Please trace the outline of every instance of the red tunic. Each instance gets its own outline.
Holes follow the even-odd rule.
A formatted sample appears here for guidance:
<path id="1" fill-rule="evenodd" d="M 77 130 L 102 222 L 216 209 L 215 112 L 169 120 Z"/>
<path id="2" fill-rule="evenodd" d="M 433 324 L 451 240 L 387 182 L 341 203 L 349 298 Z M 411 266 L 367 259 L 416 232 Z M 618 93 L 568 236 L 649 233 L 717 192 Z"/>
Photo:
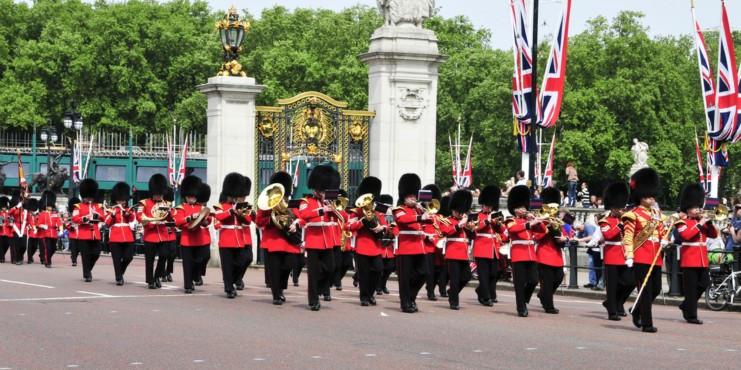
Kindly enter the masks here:
<path id="1" fill-rule="evenodd" d="M 377 256 L 383 254 L 385 248 L 382 246 L 381 241 L 371 230 L 364 226 L 363 221 L 365 215 L 362 209 L 354 209 L 349 215 L 347 227 L 348 230 L 354 233 L 354 245 L 355 253 L 366 256 Z M 378 224 L 387 229 L 388 225 L 385 218 L 385 214 L 375 211 L 376 218 L 378 219 Z"/>
<path id="2" fill-rule="evenodd" d="M 26 236 L 29 229 L 32 224 L 33 226 L 33 217 L 29 211 L 21 208 L 13 207 L 9 212 L 9 217 L 13 217 L 13 221 L 11 225 L 12 232 L 11 237 L 21 237 Z"/>
<path id="3" fill-rule="evenodd" d="M 43 211 L 38 215 L 36 224 L 38 231 L 38 236 L 41 238 L 50 238 L 54 239 L 58 238 L 58 232 L 61 227 L 61 219 L 57 213 L 50 211 Z"/>
<path id="4" fill-rule="evenodd" d="M 536 254 L 538 263 L 555 267 L 563 267 L 564 264 L 562 250 L 558 243 L 547 228 L 545 232 L 539 231 L 534 233 L 534 238 L 536 241 Z"/>
<path id="5" fill-rule="evenodd" d="M 398 232 L 396 240 L 397 245 L 395 255 L 408 255 L 425 254 L 425 249 L 424 240 L 426 236 L 423 225 L 420 220 L 416 209 L 403 205 L 393 210 L 394 218 L 398 228 Z"/>
<path id="6" fill-rule="evenodd" d="M 620 227 L 620 220 L 616 217 L 609 216 L 599 221 L 599 227 L 604 239 L 604 263 L 608 265 L 625 266 L 625 252 L 622 241 L 623 236 L 622 230 Z"/>
<path id="7" fill-rule="evenodd" d="M 490 214 L 488 213 L 480 212 L 478 218 L 476 226 L 476 235 L 473 244 L 473 254 L 474 258 L 499 259 L 499 249 L 502 242 L 506 242 L 507 238 L 503 225 L 501 223 L 491 224 L 489 221 Z"/>
<path id="8" fill-rule="evenodd" d="M 460 220 L 452 216 L 451 216 L 446 219 L 450 222 L 448 224 L 440 223 L 440 228 L 444 236 L 446 237 L 445 242 L 445 260 L 462 260 L 469 261 L 468 250 L 468 244 L 469 240 L 464 229 L 457 226 Z"/>
<path id="9" fill-rule="evenodd" d="M 243 217 L 231 214 L 230 210 L 234 207 L 234 203 L 229 202 L 225 202 L 214 206 L 215 212 L 214 217 L 219 223 L 219 248 L 243 248 L 247 245 L 243 229 L 248 226 L 251 221 L 249 213 Z"/>
<path id="10" fill-rule="evenodd" d="M 130 223 L 136 221 L 136 216 L 135 212 L 131 211 L 124 214 L 127 210 L 123 210 L 119 207 L 114 207 L 111 211 L 114 213 L 108 212 L 105 219 L 105 223 L 109 228 L 109 240 L 113 243 L 130 243 L 134 242 L 134 235 L 130 225 Z"/>
<path id="11" fill-rule="evenodd" d="M 660 253 L 656 259 L 656 266 L 663 266 L 663 254 L 661 251 L 661 240 L 665 234 L 663 223 L 659 221 L 653 220 L 651 210 L 643 207 L 637 207 L 632 210 L 625 213 L 622 217 L 624 228 L 623 244 L 625 247 L 625 258 L 633 258 L 636 263 L 646 264 L 650 265 L 657 253 Z M 650 237 L 640 245 L 635 245 L 635 237 L 647 226 L 649 222 L 658 222 L 657 226 Z"/>
<path id="12" fill-rule="evenodd" d="M 162 221 L 147 222 L 143 227 L 144 230 L 143 241 L 147 243 L 157 243 L 170 241 L 174 241 L 176 238 L 174 228 L 167 225 L 168 222 L 173 222 L 172 214 L 170 214 Z M 151 218 L 153 209 L 158 203 L 158 202 L 151 199 L 145 199 L 140 202 L 140 206 L 136 216 L 138 222 L 142 223 L 143 216 Z M 169 202 L 162 201 L 158 204 L 165 204 L 169 207 Z"/>
<path id="13" fill-rule="evenodd" d="M 300 245 L 291 244 L 285 237 L 284 232 L 274 225 L 271 221 L 271 210 L 258 210 L 256 216 L 255 222 L 257 227 L 261 228 L 261 241 L 260 246 L 270 252 L 285 252 L 293 254 L 297 254 L 301 253 Z M 296 209 L 290 209 L 294 216 L 298 217 L 298 213 Z M 300 227 L 301 222 L 299 222 Z"/>
<path id="14" fill-rule="evenodd" d="M 686 219 L 677 223 L 677 230 L 683 241 L 681 245 L 680 254 L 680 266 L 683 268 L 708 268 L 709 264 L 707 252 L 707 238 L 716 238 L 718 235 L 718 230 L 710 223 L 702 225 L 698 223 L 698 220 L 692 219 Z"/>
<path id="15" fill-rule="evenodd" d="M 505 221 L 511 245 L 510 252 L 510 258 L 512 262 L 519 262 L 536 261 L 537 259 L 535 248 L 535 243 L 533 239 L 533 232 L 545 232 L 545 227 L 538 223 L 531 233 L 531 230 L 526 229 L 527 219 L 523 218 L 513 218 Z"/>
<path id="16" fill-rule="evenodd" d="M 38 214 L 36 214 L 32 213 L 32 223 L 28 231 L 28 236 L 29 238 L 36 239 L 43 238 L 43 234 L 45 234 L 45 230 L 39 230 L 37 226 L 38 224 Z"/>
<path id="17" fill-rule="evenodd" d="M 4 209 L 0 210 L 0 220 L 2 220 L 0 223 L 0 237 L 11 237 L 12 235 L 12 227 L 10 223 L 8 210 Z"/>
<path id="18" fill-rule="evenodd" d="M 341 244 L 337 231 L 337 219 L 335 213 L 324 214 L 322 202 L 312 196 L 308 196 L 301 200 L 298 212 L 298 216 L 304 224 L 304 245 L 306 249 L 330 249 Z"/>
<path id="19" fill-rule="evenodd" d="M 77 239 L 82 240 L 101 240 L 101 235 L 99 226 L 99 222 L 103 222 L 103 210 L 101 204 L 90 202 L 75 204 L 75 208 L 72 214 L 72 221 L 78 225 Z M 96 214 L 98 215 L 98 221 L 93 221 Z"/>
<path id="20" fill-rule="evenodd" d="M 175 224 L 181 231 L 180 245 L 183 247 L 197 247 L 210 245 L 211 241 L 208 225 L 210 225 L 212 219 L 211 215 L 205 217 L 201 224 L 192 229 L 188 229 L 187 226 L 191 222 L 188 218 L 195 218 L 204 207 L 200 204 L 196 203 L 191 205 L 186 203 L 176 207 L 173 216 Z"/>

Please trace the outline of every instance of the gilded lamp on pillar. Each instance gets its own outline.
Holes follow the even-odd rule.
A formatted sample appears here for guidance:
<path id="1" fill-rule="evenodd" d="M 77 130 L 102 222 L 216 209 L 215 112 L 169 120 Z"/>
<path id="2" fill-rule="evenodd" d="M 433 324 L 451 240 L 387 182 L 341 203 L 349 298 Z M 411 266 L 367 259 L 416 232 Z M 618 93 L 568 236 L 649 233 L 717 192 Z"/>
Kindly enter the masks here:
<path id="1" fill-rule="evenodd" d="M 236 76 L 247 77 L 238 60 L 245 34 L 249 30 L 250 26 L 249 22 L 241 20 L 235 7 L 231 6 L 224 18 L 216 23 L 216 27 L 219 31 L 221 41 L 223 49 L 223 57 L 224 61 L 217 76 Z"/>

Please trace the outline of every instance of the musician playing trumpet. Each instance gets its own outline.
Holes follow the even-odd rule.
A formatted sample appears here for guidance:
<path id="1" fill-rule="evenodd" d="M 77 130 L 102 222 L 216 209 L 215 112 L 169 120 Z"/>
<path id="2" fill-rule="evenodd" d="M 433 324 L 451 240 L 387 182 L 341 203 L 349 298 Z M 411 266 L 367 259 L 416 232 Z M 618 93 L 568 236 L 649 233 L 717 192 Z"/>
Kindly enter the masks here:
<path id="1" fill-rule="evenodd" d="M 441 224 L 440 228 L 445 239 L 445 246 L 444 250 L 446 264 L 448 272 L 450 288 L 448 292 L 450 309 L 455 310 L 460 310 L 459 294 L 470 280 L 472 275 L 470 269 L 468 248 L 469 242 L 469 234 L 472 227 L 469 223 L 468 213 L 471 208 L 473 198 L 471 192 L 467 190 L 457 190 L 451 197 L 450 204 L 451 216 L 447 218 L 447 223 Z"/>
<path id="2" fill-rule="evenodd" d="M 144 232 L 143 239 L 145 247 L 145 277 L 149 289 L 161 288 L 161 279 L 166 275 L 166 263 L 171 251 L 169 244 L 175 242 L 175 234 L 174 229 L 171 225 L 173 221 L 170 208 L 171 206 L 164 198 L 165 193 L 169 190 L 168 182 L 164 175 L 158 173 L 151 176 L 148 183 L 150 198 L 141 200 L 137 212 L 137 221 L 143 225 Z M 155 270 L 155 257 L 158 257 Z"/>
<path id="3" fill-rule="evenodd" d="M 72 213 L 72 222 L 78 225 L 78 246 L 82 257 L 83 277 L 85 282 L 92 282 L 92 270 L 100 255 L 101 249 L 101 239 L 100 224 L 103 220 L 103 209 L 101 204 L 94 201 L 98 190 L 98 184 L 94 179 L 83 179 L 79 186 L 79 191 L 82 202 L 76 205 Z"/>
<path id="4" fill-rule="evenodd" d="M 197 176 L 189 175 L 184 178 L 180 186 L 180 193 L 185 201 L 174 209 L 173 216 L 175 224 L 181 231 L 180 243 L 185 294 L 191 294 L 194 290 L 194 282 L 200 280 L 203 263 L 210 253 L 210 233 L 208 228 L 212 221 L 212 217 L 208 205 L 198 202 L 198 195 L 203 185 L 202 181 Z"/>
<path id="5" fill-rule="evenodd" d="M 118 182 L 112 189 L 110 197 L 111 201 L 114 206 L 106 210 L 106 216 L 104 221 L 109 229 L 109 244 L 114 270 L 116 285 L 120 286 L 124 285 L 124 275 L 128 266 L 133 259 L 135 248 L 133 244 L 134 240 L 133 227 L 136 220 L 136 213 L 128 207 L 128 203 L 130 196 L 130 188 L 128 184 L 124 182 Z"/>
<path id="6" fill-rule="evenodd" d="M 482 208 L 475 223 L 475 237 L 473 243 L 473 254 L 477 267 L 479 284 L 476 290 L 479 303 L 485 306 L 491 306 L 497 301 L 496 284 L 499 277 L 499 263 L 500 255 L 499 251 L 501 244 L 508 239 L 502 221 L 501 212 L 498 212 L 501 192 L 498 186 L 490 185 L 483 188 L 478 200 Z"/>
<path id="7" fill-rule="evenodd" d="M 541 223 L 540 230 L 534 230 L 534 237 L 537 247 L 536 252 L 538 267 L 540 286 L 538 297 L 546 313 L 551 314 L 558 314 L 559 310 L 554 306 L 553 295 L 562 282 L 564 277 L 564 273 L 563 269 L 564 263 L 562 251 L 568 241 L 567 237 L 563 235 L 562 225 L 550 216 L 538 219 Z M 549 187 L 542 190 L 541 197 L 545 209 L 547 207 L 556 209 L 561 200 L 560 192 L 555 188 Z"/>

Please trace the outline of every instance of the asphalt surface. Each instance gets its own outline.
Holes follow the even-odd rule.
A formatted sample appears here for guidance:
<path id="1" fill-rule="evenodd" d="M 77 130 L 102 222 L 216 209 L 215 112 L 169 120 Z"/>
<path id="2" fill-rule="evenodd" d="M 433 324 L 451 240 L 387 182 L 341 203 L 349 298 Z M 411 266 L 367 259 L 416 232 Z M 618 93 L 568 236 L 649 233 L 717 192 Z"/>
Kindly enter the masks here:
<path id="1" fill-rule="evenodd" d="M 332 292 L 333 302 L 323 302 L 319 313 L 306 309 L 306 277 L 303 273 L 299 288 L 289 287 L 284 306 L 273 306 L 269 291 L 264 287 L 262 270 L 249 270 L 246 289 L 233 301 L 224 296 L 219 269 L 209 269 L 203 286 L 192 295 L 183 295 L 181 265 L 176 263 L 173 283 L 166 283 L 162 290 L 148 290 L 144 284 L 143 260 L 135 259 L 127 272 L 125 287 L 115 286 L 110 258 L 103 255 L 93 273 L 93 283 L 83 283 L 80 267 L 71 267 L 67 255 L 58 255 L 51 270 L 39 265 L 0 265 L 0 369 L 172 369 L 253 369 L 257 368 L 360 369 L 496 368 L 511 369 L 556 368 L 648 368 L 737 369 L 741 363 L 741 316 L 735 312 L 700 311 L 704 326 L 686 324 L 675 306 L 654 306 L 654 321 L 660 332 L 648 335 L 634 328 L 628 318 L 618 322 L 607 321 L 600 301 L 574 297 L 557 297 L 558 315 L 545 315 L 534 296 L 528 319 L 516 317 L 512 291 L 500 291 L 499 302 L 492 309 L 478 305 L 473 288 L 463 289 L 460 311 L 450 311 L 446 301 L 429 302 L 423 297 L 418 298 L 419 314 L 400 313 L 395 282 L 390 282 L 392 294 L 379 297 L 377 307 L 361 307 L 350 278 L 344 279 L 345 290 Z"/>

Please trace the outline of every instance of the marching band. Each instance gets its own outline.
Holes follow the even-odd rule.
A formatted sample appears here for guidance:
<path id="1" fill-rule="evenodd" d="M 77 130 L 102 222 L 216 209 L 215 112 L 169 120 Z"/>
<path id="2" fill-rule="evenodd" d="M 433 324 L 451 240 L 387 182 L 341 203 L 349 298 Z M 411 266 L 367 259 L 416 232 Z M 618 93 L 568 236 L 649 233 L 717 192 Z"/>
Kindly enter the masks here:
<path id="1" fill-rule="evenodd" d="M 331 165 L 318 165 L 309 173 L 308 184 L 313 193 L 292 201 L 293 177 L 284 171 L 274 173 L 258 197 L 255 210 L 246 200 L 252 185 L 249 177 L 231 172 L 223 180 L 219 203 L 209 209 L 210 187 L 195 176 L 186 176 L 180 185 L 181 204 L 175 206 L 167 199 L 170 189 L 164 176 L 156 173 L 149 180 L 149 197 L 130 207 L 131 189 L 127 183 L 116 183 L 110 194 L 110 206 L 99 202 L 98 182 L 86 178 L 79 186 L 80 199 L 69 199 L 70 217 L 63 221 L 55 209 L 56 195 L 46 191 L 38 201 L 15 192 L 10 199 L 0 196 L 0 264 L 9 250 L 11 264 L 31 263 L 38 247 L 40 261 L 50 268 L 59 237 L 67 231 L 73 266 L 77 264 L 77 251 L 81 256 L 84 282 L 92 282 L 92 271 L 101 253 L 101 223 L 106 225 L 116 284 L 124 286 L 124 275 L 135 254 L 136 227 L 143 227 L 146 280 L 149 289 L 160 288 L 169 275 L 166 266 L 176 243 L 180 245 L 185 293 L 190 295 L 203 281 L 215 229 L 225 294 L 232 299 L 245 287 L 244 275 L 252 260 L 252 222 L 259 230 L 259 246 L 266 251 L 266 277 L 274 305 L 283 305 L 290 275 L 298 287 L 298 271 L 305 252 L 308 275 L 308 309 L 320 311 L 320 297 L 331 302 L 330 286 L 339 288 L 348 269 L 354 268 L 361 306 L 376 306 L 376 296 L 389 294 L 387 283 L 392 272 L 397 272 L 401 312 L 419 312 L 416 297 L 425 284 L 428 300 L 437 301 L 436 288 L 454 310 L 461 309 L 459 295 L 472 278 L 475 267 L 478 279 L 476 294 L 480 304 L 489 308 L 497 302 L 496 284 L 510 263 L 518 317 L 527 317 L 529 301 L 539 284 L 538 297 L 545 313 L 559 314 L 552 297 L 564 279 L 564 250 L 574 234 L 559 215 L 560 193 L 556 188 L 545 188 L 540 195 L 541 209 L 531 210 L 531 189 L 521 185 L 511 189 L 506 200 L 509 218 L 499 211 L 500 188 L 486 185 L 478 198 L 479 212 L 472 212 L 473 196 L 469 190 L 457 190 L 447 198 L 434 183 L 421 188 L 420 177 L 410 172 L 399 178 L 397 207 L 389 195 L 381 193 L 384 184 L 376 177 L 365 177 L 357 187 L 354 208 L 349 206 L 346 192 L 340 188 L 340 175 Z M 700 325 L 696 303 L 708 285 L 707 239 L 718 237 L 713 215 L 703 211 L 706 193 L 700 184 L 685 185 L 680 196 L 680 212 L 668 218 L 658 208 L 655 197 L 660 193 L 660 178 L 654 169 L 644 168 L 632 175 L 629 186 L 620 182 L 610 184 L 604 191 L 604 216 L 598 220 L 605 266 L 606 298 L 603 303 L 608 320 L 617 321 L 631 313 L 633 324 L 644 332 L 655 333 L 651 304 L 661 291 L 661 270 L 663 254 L 673 233 L 679 247 L 685 299 L 679 307 L 686 322 Z M 626 301 L 637 290 L 634 306 L 626 310 Z"/>

